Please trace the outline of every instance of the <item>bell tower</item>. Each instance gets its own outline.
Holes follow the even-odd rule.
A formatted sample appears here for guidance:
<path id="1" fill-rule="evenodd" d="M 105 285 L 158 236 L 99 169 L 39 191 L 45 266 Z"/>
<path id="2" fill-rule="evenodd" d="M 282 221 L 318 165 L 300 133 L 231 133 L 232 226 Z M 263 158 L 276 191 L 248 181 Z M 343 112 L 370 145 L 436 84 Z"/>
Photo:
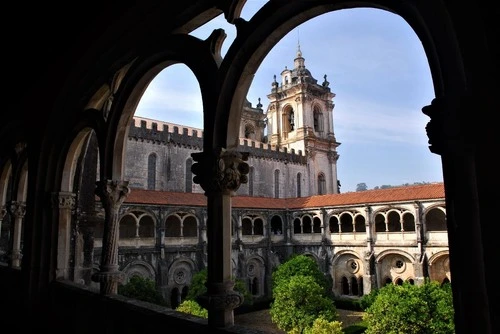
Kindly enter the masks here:
<path id="1" fill-rule="evenodd" d="M 339 185 L 337 177 L 337 161 L 339 157 L 336 150 L 340 143 L 336 141 L 333 124 L 334 94 L 330 89 L 326 74 L 322 84 L 318 84 L 316 80 L 307 68 L 299 44 L 293 69 L 285 68 L 281 73 L 280 83 L 274 75 L 271 92 L 268 96 L 269 104 L 267 111 L 269 144 L 289 150 L 302 151 L 308 158 L 309 195 L 339 193 Z"/>

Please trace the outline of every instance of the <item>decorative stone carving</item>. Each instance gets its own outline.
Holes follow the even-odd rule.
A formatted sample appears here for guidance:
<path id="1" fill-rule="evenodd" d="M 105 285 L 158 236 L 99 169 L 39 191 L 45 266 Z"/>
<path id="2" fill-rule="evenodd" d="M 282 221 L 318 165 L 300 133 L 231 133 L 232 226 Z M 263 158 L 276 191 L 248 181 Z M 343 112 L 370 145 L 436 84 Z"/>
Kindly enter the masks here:
<path id="1" fill-rule="evenodd" d="M 192 156 L 196 162 L 192 167 L 192 172 L 196 175 L 193 179 L 194 182 L 200 184 L 205 191 L 210 192 L 227 192 L 232 193 L 238 189 L 242 183 L 247 183 L 248 179 L 249 167 L 247 163 L 249 153 L 245 152 L 240 152 L 232 150 L 226 150 L 223 147 L 212 155 L 205 152 L 193 153 Z"/>

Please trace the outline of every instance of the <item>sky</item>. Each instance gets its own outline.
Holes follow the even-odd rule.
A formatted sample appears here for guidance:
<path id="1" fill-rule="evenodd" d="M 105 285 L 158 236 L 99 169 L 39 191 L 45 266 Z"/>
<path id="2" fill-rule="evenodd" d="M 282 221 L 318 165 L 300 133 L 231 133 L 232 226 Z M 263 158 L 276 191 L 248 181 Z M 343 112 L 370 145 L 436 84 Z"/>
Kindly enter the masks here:
<path id="1" fill-rule="evenodd" d="M 429 105 L 435 96 L 428 62 L 421 43 L 414 31 L 400 16 L 380 9 L 359 8 L 338 10 L 315 17 L 295 28 L 277 43 L 259 66 L 246 97 L 255 107 L 260 97 L 265 112 L 274 74 L 278 79 L 285 66 L 291 69 L 299 45 L 307 68 L 319 83 L 323 82 L 323 76 L 327 75 L 334 96 L 333 125 L 336 140 L 342 144 L 337 149 L 338 154 L 337 171 L 342 193 L 356 191 L 358 184 L 365 183 L 368 189 L 388 185 L 394 186 L 414 183 L 443 182 L 440 156 L 430 152 L 425 127 L 430 118 L 421 112 L 422 107 Z M 177 64 L 165 69 L 156 76 L 146 90 L 134 115 L 203 129 L 202 104 L 199 86 L 193 74 L 185 65 Z M 215 28 L 223 28 L 227 35 L 222 48 L 223 57 L 237 34 L 235 27 L 227 23 L 222 14 L 190 34 L 205 40 Z M 248 0 L 240 16 L 247 20 L 266 2 L 262 0 Z"/>

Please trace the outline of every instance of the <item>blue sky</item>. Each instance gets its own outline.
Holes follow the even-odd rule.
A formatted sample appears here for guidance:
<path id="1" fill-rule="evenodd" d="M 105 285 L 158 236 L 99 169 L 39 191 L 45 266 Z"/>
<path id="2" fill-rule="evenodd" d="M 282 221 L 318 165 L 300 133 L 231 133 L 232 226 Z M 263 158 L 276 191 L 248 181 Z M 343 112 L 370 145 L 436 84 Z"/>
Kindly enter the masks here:
<path id="1" fill-rule="evenodd" d="M 334 131 L 337 141 L 341 143 L 337 150 L 340 156 L 337 165 L 338 177 L 342 185 L 341 192 L 355 191 L 358 183 L 365 183 L 369 189 L 384 185 L 398 185 L 419 182 L 442 182 L 441 158 L 429 151 L 425 127 L 429 119 L 421 110 L 423 106 L 430 104 L 434 96 L 429 66 L 421 43 L 409 25 L 400 16 L 377 9 L 359 8 L 342 10 L 321 15 L 304 23 L 292 31 L 276 44 L 260 66 L 251 85 L 247 98 L 255 107 L 260 97 L 265 111 L 274 75 L 278 77 L 285 66 L 292 68 L 299 43 L 307 67 L 320 84 L 325 73 L 334 94 Z M 152 81 L 139 103 L 135 115 L 194 127 L 202 128 L 202 107 L 199 86 L 194 76 L 184 65 L 176 64 L 165 69 Z M 222 50 L 223 57 L 236 34 L 236 28 L 226 23 L 222 15 L 191 33 L 197 37 L 205 40 L 215 28 L 223 28 L 227 35 Z M 265 1 L 257 0 L 248 0 L 241 15 L 247 21 Z"/>

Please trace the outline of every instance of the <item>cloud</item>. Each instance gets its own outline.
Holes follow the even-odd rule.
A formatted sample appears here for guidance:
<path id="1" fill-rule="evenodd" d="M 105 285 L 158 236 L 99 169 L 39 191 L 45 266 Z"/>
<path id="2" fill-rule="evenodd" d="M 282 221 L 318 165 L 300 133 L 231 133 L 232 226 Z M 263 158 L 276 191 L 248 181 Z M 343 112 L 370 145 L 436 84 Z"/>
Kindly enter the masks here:
<path id="1" fill-rule="evenodd" d="M 334 113 L 334 131 L 339 142 L 346 141 L 353 143 L 362 143 L 385 142 L 387 145 L 396 144 L 421 145 L 427 143 L 425 127 L 429 119 L 418 110 L 414 110 L 407 108 L 398 108 L 384 104 L 376 103 L 358 98 L 344 97 L 343 102 L 335 106 Z"/>

